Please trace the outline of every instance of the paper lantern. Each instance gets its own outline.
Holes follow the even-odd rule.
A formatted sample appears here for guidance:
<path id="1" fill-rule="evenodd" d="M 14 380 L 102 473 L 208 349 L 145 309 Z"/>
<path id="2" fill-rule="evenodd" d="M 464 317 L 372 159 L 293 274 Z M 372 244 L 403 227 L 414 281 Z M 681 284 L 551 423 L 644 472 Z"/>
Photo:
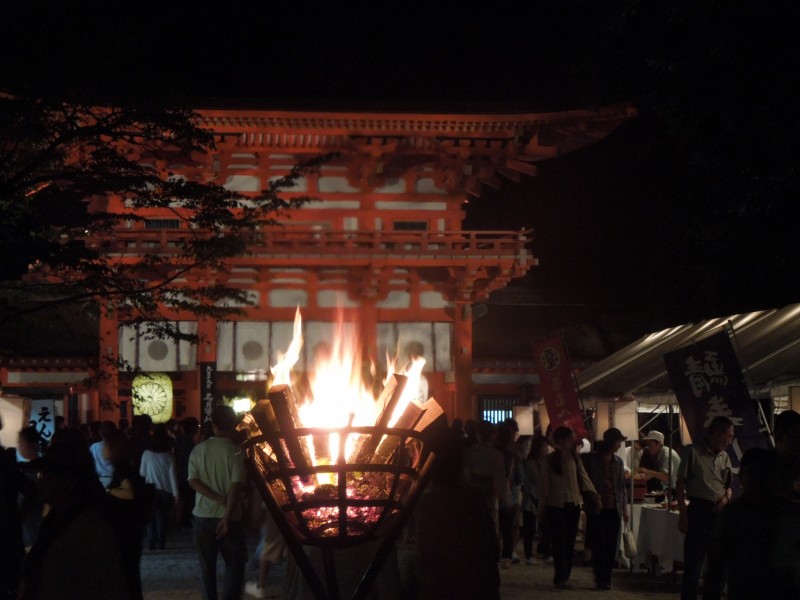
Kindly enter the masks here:
<path id="1" fill-rule="evenodd" d="M 149 415 L 155 423 L 164 423 L 172 417 L 173 411 L 173 388 L 171 379 L 168 375 L 161 373 L 151 373 L 136 376 L 133 381 L 132 388 L 133 415 Z"/>

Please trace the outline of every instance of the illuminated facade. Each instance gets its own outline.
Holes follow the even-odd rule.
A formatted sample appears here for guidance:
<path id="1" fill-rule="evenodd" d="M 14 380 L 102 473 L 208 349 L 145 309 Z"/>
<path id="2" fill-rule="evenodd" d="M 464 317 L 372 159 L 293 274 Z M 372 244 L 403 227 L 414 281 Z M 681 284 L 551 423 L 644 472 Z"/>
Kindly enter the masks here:
<path id="1" fill-rule="evenodd" d="M 263 394 L 265 371 L 289 342 L 295 309 L 301 307 L 306 341 L 299 368 L 311 368 L 314 351 L 331 337 L 338 314 L 358 326 L 368 357 L 383 371 L 387 353 L 405 355 L 412 349 L 425 355 L 428 387 L 450 417 L 473 418 L 477 413 L 472 376 L 472 306 L 536 265 L 528 231 L 464 231 L 461 226 L 470 198 L 478 196 L 484 184 L 498 188 L 504 179 L 514 182 L 537 173 L 535 162 L 556 157 L 602 138 L 632 114 L 629 105 L 593 110 L 508 115 L 318 112 L 201 109 L 202 125 L 216 132 L 218 148 L 203 166 L 169 165 L 179 176 L 214 182 L 249 195 L 258 193 L 272 180 L 288 173 L 295 163 L 331 152 L 335 157 L 302 178 L 289 194 L 307 195 L 317 199 L 292 212 L 279 228 L 264 229 L 261 244 L 231 262 L 223 283 L 248 290 L 254 303 L 240 316 L 218 322 L 175 313 L 163 315 L 180 323 L 181 330 L 202 335 L 200 346 L 168 340 L 145 340 L 126 324 L 102 315 L 100 325 L 100 353 L 120 357 L 145 372 L 169 374 L 175 396 L 176 416 L 201 415 L 201 394 L 210 387 L 227 396 Z M 170 240 L 182 234 L 167 209 L 152 209 L 145 221 L 120 230 L 109 252 L 118 259 L 148 253 L 170 253 Z M 130 405 L 132 376 L 121 372 L 101 381 L 100 394 Z M 87 394 L 88 409 L 95 419 L 117 419 L 119 410 L 104 409 L 96 391 Z M 190 281 L 204 285 L 220 274 L 192 273 Z M 110 210 L 125 211 L 124 202 L 115 202 Z"/>

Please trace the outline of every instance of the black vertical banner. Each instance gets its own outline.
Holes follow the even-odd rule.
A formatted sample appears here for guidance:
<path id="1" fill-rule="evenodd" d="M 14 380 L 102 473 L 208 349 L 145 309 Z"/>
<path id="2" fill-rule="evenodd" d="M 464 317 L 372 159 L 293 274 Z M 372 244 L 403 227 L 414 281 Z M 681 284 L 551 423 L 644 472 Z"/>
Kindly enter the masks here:
<path id="1" fill-rule="evenodd" d="M 202 362 L 198 364 L 200 375 L 200 386 L 201 424 L 210 420 L 212 411 L 216 403 L 215 397 L 216 395 L 215 385 L 216 373 L 216 362 Z"/>
<path id="2" fill-rule="evenodd" d="M 74 392 L 73 388 L 69 388 L 67 399 L 67 411 L 66 421 L 70 427 L 76 427 L 81 423 L 79 405 L 79 398 L 78 394 Z"/>
<path id="3" fill-rule="evenodd" d="M 760 427 L 757 404 L 751 399 L 732 345 L 728 333 L 724 331 L 689 346 L 664 355 L 668 375 L 693 442 L 697 443 L 703 439 L 706 428 L 714 417 L 725 416 L 733 420 L 736 439 L 729 450 L 733 466 L 738 469 L 739 460 L 746 450 L 753 447 L 767 448 L 768 441 Z"/>

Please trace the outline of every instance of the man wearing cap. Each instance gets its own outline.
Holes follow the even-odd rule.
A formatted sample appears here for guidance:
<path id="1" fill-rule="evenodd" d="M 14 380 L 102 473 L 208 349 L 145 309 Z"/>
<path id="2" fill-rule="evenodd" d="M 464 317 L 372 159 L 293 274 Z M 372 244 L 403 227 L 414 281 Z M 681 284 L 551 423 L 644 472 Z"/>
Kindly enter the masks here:
<path id="1" fill-rule="evenodd" d="M 602 444 L 598 444 L 597 451 L 589 454 L 586 460 L 587 473 L 599 495 L 602 508 L 595 514 L 587 513 L 587 539 L 591 543 L 596 585 L 601 590 L 611 590 L 611 578 L 615 561 L 621 521 L 628 522 L 627 489 L 625 482 L 624 465 L 622 460 L 616 453 L 627 438 L 616 428 L 611 428 L 604 432 Z"/>
<path id="2" fill-rule="evenodd" d="M 641 440 L 644 445 L 645 452 L 656 459 L 656 469 L 650 469 L 640 466 L 637 471 L 643 474 L 649 479 L 657 479 L 661 484 L 661 488 L 673 490 L 675 489 L 680 461 L 678 453 L 664 445 L 665 438 L 661 432 L 652 430 Z"/>

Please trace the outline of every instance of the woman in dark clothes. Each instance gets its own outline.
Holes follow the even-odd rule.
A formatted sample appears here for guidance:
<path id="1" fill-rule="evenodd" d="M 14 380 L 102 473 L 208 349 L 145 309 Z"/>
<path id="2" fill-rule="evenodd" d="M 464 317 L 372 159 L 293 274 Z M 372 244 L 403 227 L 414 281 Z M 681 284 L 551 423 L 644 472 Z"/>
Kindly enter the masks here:
<path id="1" fill-rule="evenodd" d="M 142 588 L 140 570 L 140 561 L 145 527 L 149 517 L 152 496 L 152 492 L 132 464 L 128 439 L 122 432 L 115 431 L 105 440 L 104 457 L 112 463 L 114 470 L 112 479 L 108 486 L 109 506 L 110 517 L 119 537 L 123 571 L 127 580 L 131 599 L 142 599 Z"/>
<path id="2" fill-rule="evenodd" d="M 116 531 L 108 519 L 107 496 L 96 474 L 93 460 L 83 435 L 76 429 L 56 430 L 49 447 L 43 457 L 21 465 L 40 475 L 42 500 L 51 508 L 41 523 L 36 541 L 26 557 L 19 600 L 125 600 L 129 598 L 127 581 L 122 571 L 119 546 Z"/>

